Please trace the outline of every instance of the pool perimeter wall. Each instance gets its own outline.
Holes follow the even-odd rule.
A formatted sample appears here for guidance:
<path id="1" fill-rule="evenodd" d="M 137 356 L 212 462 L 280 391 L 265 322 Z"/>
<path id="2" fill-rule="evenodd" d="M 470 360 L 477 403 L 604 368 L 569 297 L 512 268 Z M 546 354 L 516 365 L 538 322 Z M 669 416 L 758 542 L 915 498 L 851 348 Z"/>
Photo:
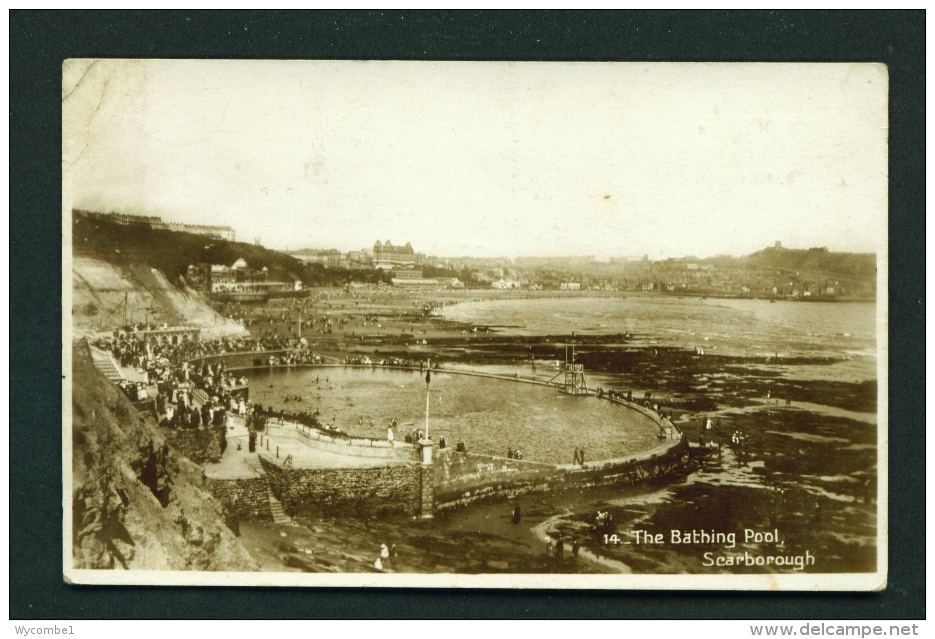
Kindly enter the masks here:
<path id="1" fill-rule="evenodd" d="M 259 459 L 266 474 L 261 478 L 289 515 L 308 510 L 361 515 L 402 514 L 418 517 L 464 506 L 480 500 L 510 498 L 529 493 L 612 485 L 630 486 L 649 479 L 660 478 L 680 472 L 688 462 L 688 446 L 682 441 L 675 441 L 673 445 L 631 458 L 588 463 L 585 467 L 558 466 L 472 453 L 462 453 L 449 449 L 437 451 L 432 465 L 409 462 L 396 462 L 381 466 L 333 468 L 288 468 L 281 461 L 262 454 Z M 258 479 L 217 481 L 223 485 L 258 481 Z M 212 490 L 226 504 L 229 500 L 226 492 Z M 228 510 L 239 511 L 231 502 Z"/>
<path id="2" fill-rule="evenodd" d="M 260 460 L 272 493 L 282 504 L 283 510 L 291 515 L 306 509 L 314 509 L 333 514 L 346 513 L 360 515 L 402 514 L 417 515 L 421 510 L 421 464 L 402 462 L 383 466 L 330 468 L 285 468 L 280 461 L 261 454 Z"/>
<path id="3" fill-rule="evenodd" d="M 651 450 L 617 459 L 589 461 L 584 465 L 559 465 L 458 451 L 451 448 L 435 449 L 432 464 L 420 463 L 414 447 L 383 448 L 364 443 L 338 442 L 318 434 L 283 430 L 280 434 L 292 437 L 311 447 L 346 455 L 384 458 L 385 465 L 362 467 L 353 464 L 335 468 L 296 468 L 282 459 L 259 455 L 270 491 L 282 504 L 284 510 L 291 515 L 306 509 L 322 510 L 333 513 L 431 515 L 436 512 L 467 505 L 478 500 L 512 498 L 523 494 L 607 485 L 629 485 L 682 472 L 689 460 L 688 443 L 679 437 L 663 441 Z M 440 372 L 488 377 L 508 381 L 547 385 L 540 380 L 470 371 L 439 369 Z M 661 427 L 660 419 L 654 412 L 636 404 L 604 395 L 603 399 L 620 404 L 645 415 Z M 347 366 L 342 363 L 304 366 Z"/>
<path id="4" fill-rule="evenodd" d="M 688 462 L 688 445 L 682 440 L 674 440 L 651 451 L 621 459 L 589 462 L 585 466 L 553 465 L 471 453 L 461 453 L 448 449 L 437 451 L 434 463 L 434 507 L 436 511 L 462 506 L 487 498 L 510 498 L 527 493 L 557 491 L 572 488 L 584 488 L 603 485 L 632 485 L 648 479 L 658 478 L 679 472 Z"/>
<path id="5" fill-rule="evenodd" d="M 374 514 L 404 514 L 412 516 L 428 516 L 436 512 L 467 505 L 478 500 L 512 498 L 522 494 L 609 485 L 633 485 L 643 481 L 679 473 L 688 462 L 688 446 L 684 440 L 674 440 L 647 452 L 621 459 L 589 462 L 584 466 L 555 465 L 445 449 L 435 451 L 432 465 L 398 460 L 381 466 L 328 468 L 292 468 L 284 460 L 259 455 L 270 490 L 290 516 L 308 508 L 333 513 Z"/>

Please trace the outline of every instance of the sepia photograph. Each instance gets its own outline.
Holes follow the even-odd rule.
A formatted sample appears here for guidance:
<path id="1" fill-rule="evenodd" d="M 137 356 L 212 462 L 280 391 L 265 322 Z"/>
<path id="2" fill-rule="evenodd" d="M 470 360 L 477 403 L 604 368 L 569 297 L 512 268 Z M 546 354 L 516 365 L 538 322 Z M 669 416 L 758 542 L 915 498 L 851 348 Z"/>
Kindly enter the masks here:
<path id="1" fill-rule="evenodd" d="M 62 66 L 63 576 L 74 584 L 840 591 L 880 591 L 887 583 L 888 72 L 885 65 L 865 63 L 723 63 L 68 59 Z"/>

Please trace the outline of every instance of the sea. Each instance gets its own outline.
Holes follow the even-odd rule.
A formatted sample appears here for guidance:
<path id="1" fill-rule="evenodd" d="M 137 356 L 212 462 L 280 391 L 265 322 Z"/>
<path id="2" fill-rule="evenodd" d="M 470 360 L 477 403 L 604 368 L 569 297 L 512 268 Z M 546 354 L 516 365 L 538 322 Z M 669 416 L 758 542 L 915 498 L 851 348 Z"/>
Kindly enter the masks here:
<path id="1" fill-rule="evenodd" d="M 495 299 L 460 303 L 442 308 L 438 313 L 446 320 L 487 327 L 506 335 L 628 335 L 636 346 L 656 345 L 691 349 L 700 348 L 706 353 L 740 357 L 775 358 L 835 358 L 839 363 L 810 371 L 803 376 L 859 381 L 877 380 L 877 304 L 864 302 L 808 302 L 783 300 L 652 297 L 633 297 L 579 297 L 524 299 Z M 786 374 L 802 376 L 804 372 L 791 367 Z"/>

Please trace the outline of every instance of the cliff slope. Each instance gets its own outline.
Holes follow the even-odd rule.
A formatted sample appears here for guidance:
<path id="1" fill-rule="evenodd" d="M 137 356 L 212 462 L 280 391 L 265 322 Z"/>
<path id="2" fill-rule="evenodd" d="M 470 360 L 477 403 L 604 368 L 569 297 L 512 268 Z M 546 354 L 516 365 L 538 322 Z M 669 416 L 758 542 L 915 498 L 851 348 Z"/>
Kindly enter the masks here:
<path id="1" fill-rule="evenodd" d="M 75 255 L 72 264 L 72 320 L 75 331 L 89 331 L 112 328 L 126 323 L 150 321 L 158 324 L 165 323 L 169 325 L 190 324 L 201 326 L 206 337 L 219 337 L 246 332 L 242 326 L 216 313 L 197 292 L 172 285 L 161 271 L 141 264 L 118 260 L 109 261 L 85 255 Z"/>

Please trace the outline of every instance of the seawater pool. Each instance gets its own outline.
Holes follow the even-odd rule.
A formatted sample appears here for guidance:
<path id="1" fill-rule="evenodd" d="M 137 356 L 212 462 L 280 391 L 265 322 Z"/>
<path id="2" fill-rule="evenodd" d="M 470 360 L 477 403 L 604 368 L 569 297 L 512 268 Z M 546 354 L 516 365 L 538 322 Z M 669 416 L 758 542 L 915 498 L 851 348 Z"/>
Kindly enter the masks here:
<path id="1" fill-rule="evenodd" d="M 592 396 L 569 396 L 554 388 L 520 382 L 437 371 L 432 371 L 429 433 L 434 441 L 443 435 L 451 447 L 463 440 L 469 452 L 506 456 L 508 448 L 521 450 L 526 460 L 550 463 L 572 463 L 574 447 L 585 448 L 586 460 L 610 459 L 645 451 L 658 445 L 658 428 L 650 418 L 624 406 Z M 418 371 L 356 367 L 309 367 L 250 371 L 251 399 L 263 405 L 295 412 L 320 410 L 321 422 L 334 425 L 351 434 L 385 439 L 390 421 L 397 419 L 396 438 L 401 441 L 406 433 L 425 426 L 426 382 Z M 302 401 L 287 400 L 287 396 L 300 396 Z"/>

